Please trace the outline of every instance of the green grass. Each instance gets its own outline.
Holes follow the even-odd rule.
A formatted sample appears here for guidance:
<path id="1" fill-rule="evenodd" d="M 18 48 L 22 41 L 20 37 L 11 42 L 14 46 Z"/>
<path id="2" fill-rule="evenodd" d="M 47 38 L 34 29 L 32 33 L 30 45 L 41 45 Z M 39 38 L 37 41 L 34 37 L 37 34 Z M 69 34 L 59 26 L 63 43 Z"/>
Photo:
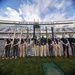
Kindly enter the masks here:
<path id="1" fill-rule="evenodd" d="M 0 57 L 0 75 L 43 75 L 42 63 L 45 62 L 51 62 L 51 61 L 56 63 L 66 74 L 67 75 L 75 75 L 75 58 L 72 58 L 74 57 L 64 59 L 62 58 L 48 58 L 50 57 L 44 58 L 39 58 L 41 57 L 37 58 L 32 57 L 30 58 L 24 58 L 12 59 L 8 59 L 2 60 Z"/>

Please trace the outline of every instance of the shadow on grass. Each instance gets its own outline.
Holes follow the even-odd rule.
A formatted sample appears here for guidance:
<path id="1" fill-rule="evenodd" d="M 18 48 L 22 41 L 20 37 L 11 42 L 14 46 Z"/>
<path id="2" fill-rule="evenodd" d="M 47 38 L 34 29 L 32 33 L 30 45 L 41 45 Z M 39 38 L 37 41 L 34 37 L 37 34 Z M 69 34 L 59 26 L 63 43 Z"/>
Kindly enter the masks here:
<path id="1" fill-rule="evenodd" d="M 0 75 L 11 75 L 11 68 L 10 71 L 7 69 L 2 69 L 0 65 Z"/>
<path id="2" fill-rule="evenodd" d="M 5 72 L 0 68 L 0 75 L 9 75 L 7 73 L 3 73 Z"/>
<path id="3" fill-rule="evenodd" d="M 75 75 L 75 68 L 73 68 L 71 72 L 70 71 L 69 75 Z"/>

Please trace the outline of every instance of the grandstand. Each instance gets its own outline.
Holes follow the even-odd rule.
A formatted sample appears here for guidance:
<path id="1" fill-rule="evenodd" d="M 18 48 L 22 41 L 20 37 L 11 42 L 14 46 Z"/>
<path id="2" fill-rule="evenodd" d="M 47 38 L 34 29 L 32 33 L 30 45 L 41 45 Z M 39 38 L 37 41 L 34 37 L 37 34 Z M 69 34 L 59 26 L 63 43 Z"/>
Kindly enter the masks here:
<path id="1" fill-rule="evenodd" d="M 50 34 L 52 33 L 51 28 L 52 26 L 54 29 L 54 33 L 58 35 L 60 38 L 61 36 L 62 33 L 70 34 L 68 33 L 73 33 L 74 35 L 75 29 L 74 25 L 73 20 L 68 20 L 66 21 L 57 21 L 43 22 L 37 22 L 40 26 L 40 33 L 45 35 L 46 31 L 46 26 L 47 28 L 47 33 Z M 23 34 L 25 34 L 26 36 L 27 32 L 27 27 L 29 32 L 29 33 L 32 37 L 33 33 L 33 26 L 35 22 L 24 22 L 16 21 L 12 21 L 0 20 L 0 38 L 4 38 L 5 37 L 6 38 L 9 34 L 13 35 L 13 31 L 15 27 L 16 28 L 18 36 L 19 36 L 20 32 L 20 29 L 23 28 Z M 37 29 L 36 34 L 39 35 L 39 31 L 38 33 L 39 29 L 38 31 Z M 7 34 L 8 34 L 8 35 L 7 36 Z"/>

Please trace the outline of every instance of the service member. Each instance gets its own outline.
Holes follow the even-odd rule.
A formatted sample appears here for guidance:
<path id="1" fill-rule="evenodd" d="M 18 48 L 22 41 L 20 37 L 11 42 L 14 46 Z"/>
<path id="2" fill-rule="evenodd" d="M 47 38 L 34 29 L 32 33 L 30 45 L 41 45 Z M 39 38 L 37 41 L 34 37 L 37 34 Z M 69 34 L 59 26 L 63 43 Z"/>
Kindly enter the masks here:
<path id="1" fill-rule="evenodd" d="M 67 38 L 66 39 L 65 34 L 62 34 L 61 42 L 63 47 L 63 53 L 65 59 L 67 54 L 68 59 L 69 57 L 69 42 Z"/>
<path id="2" fill-rule="evenodd" d="M 40 55 L 42 58 L 44 52 L 44 57 L 46 57 L 46 45 L 47 41 L 45 37 L 44 36 L 43 34 L 41 40 L 41 44 Z"/>
<path id="3" fill-rule="evenodd" d="M 6 38 L 5 49 L 5 55 L 6 59 L 10 58 L 10 54 L 11 44 L 11 42 L 12 41 L 9 35 L 7 39 Z"/>
<path id="4" fill-rule="evenodd" d="M 25 40 L 26 42 L 26 56 L 29 56 L 31 52 L 30 49 L 31 51 L 30 46 L 31 39 L 29 35 L 28 35 Z"/>
<path id="5" fill-rule="evenodd" d="M 48 39 L 49 51 L 49 56 L 52 57 L 53 57 L 53 42 L 51 38 L 51 37 L 50 35 Z"/>
<path id="6" fill-rule="evenodd" d="M 13 42 L 13 58 L 17 59 L 16 58 L 18 57 L 19 47 L 19 40 L 17 36 L 18 35 L 16 35 Z"/>
<path id="7" fill-rule="evenodd" d="M 74 53 L 75 49 L 74 45 L 75 41 L 74 42 L 75 39 L 74 39 L 72 34 L 69 34 L 69 38 L 68 38 L 70 45 L 73 57 L 75 54 Z"/>
<path id="8" fill-rule="evenodd" d="M 34 39 L 34 56 L 37 57 L 39 56 L 39 42 L 37 38 L 37 36 L 35 36 Z"/>
<path id="9" fill-rule="evenodd" d="M 72 43 L 73 45 L 73 55 L 75 58 L 75 38 L 74 38 Z"/>
<path id="10" fill-rule="evenodd" d="M 58 37 L 55 35 L 54 36 L 54 46 L 53 44 L 54 48 L 55 57 L 57 57 L 58 53 L 61 58 L 61 54 L 60 45 L 60 38 L 56 38 Z"/>

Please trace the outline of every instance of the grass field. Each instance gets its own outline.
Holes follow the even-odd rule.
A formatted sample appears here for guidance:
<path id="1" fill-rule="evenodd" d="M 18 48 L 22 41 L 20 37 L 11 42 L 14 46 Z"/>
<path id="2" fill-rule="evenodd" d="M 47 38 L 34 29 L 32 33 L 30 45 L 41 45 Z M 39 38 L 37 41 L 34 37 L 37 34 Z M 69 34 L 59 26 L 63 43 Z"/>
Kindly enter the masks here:
<path id="1" fill-rule="evenodd" d="M 64 59 L 62 58 L 48 58 L 50 57 L 44 58 L 45 57 L 41 58 L 40 57 L 38 58 L 31 57 L 31 59 L 29 56 L 28 58 L 24 58 L 12 59 L 8 59 L 2 60 L 0 57 L 0 75 L 44 75 L 42 65 L 43 62 L 51 62 L 52 61 L 56 63 L 66 74 L 67 75 L 75 75 L 75 58 L 72 58 L 74 57 Z"/>

